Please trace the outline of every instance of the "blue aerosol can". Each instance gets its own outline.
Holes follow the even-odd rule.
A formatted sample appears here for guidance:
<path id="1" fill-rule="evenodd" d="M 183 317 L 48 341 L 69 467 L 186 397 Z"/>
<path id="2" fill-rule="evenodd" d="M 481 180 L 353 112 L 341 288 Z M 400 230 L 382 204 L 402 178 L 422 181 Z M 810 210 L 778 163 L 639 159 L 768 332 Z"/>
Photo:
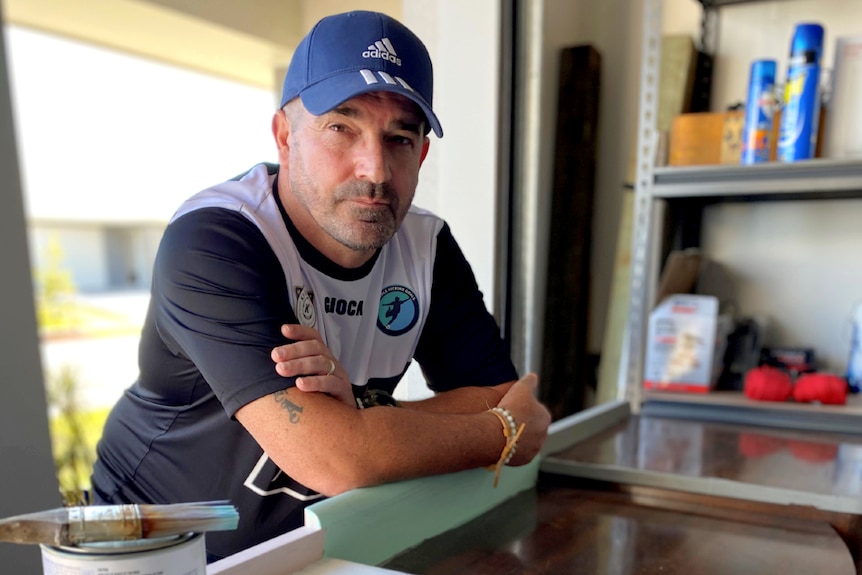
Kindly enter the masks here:
<path id="1" fill-rule="evenodd" d="M 855 393 L 862 390 L 862 304 L 857 306 L 853 320 L 852 337 L 850 353 L 847 370 L 847 379 L 850 390 Z"/>
<path id="2" fill-rule="evenodd" d="M 742 145 L 741 164 L 753 164 L 769 161 L 774 112 L 776 107 L 775 94 L 776 60 L 757 60 L 751 63 L 748 93 L 745 110 L 745 118 L 742 136 Z"/>
<path id="3" fill-rule="evenodd" d="M 824 30 L 820 24 L 806 23 L 797 25 L 791 45 L 790 58 L 784 93 L 784 104 L 780 122 L 776 156 L 779 161 L 790 162 L 814 157 L 820 112 L 819 83 Z"/>

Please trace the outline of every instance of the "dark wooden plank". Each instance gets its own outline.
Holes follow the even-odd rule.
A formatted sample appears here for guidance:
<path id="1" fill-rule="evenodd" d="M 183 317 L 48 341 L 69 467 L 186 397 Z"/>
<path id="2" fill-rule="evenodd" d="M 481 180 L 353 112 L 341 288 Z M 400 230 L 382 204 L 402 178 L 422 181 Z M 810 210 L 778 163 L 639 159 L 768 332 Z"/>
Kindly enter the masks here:
<path id="1" fill-rule="evenodd" d="M 545 319 L 540 395 L 556 419 L 580 411 L 584 406 L 584 393 L 586 382 L 594 380 L 592 363 L 588 356 L 588 313 L 590 274 L 590 257 L 597 146 L 600 72 L 601 57 L 593 47 L 584 45 L 562 49 L 560 59 L 553 183 L 550 215 Z"/>

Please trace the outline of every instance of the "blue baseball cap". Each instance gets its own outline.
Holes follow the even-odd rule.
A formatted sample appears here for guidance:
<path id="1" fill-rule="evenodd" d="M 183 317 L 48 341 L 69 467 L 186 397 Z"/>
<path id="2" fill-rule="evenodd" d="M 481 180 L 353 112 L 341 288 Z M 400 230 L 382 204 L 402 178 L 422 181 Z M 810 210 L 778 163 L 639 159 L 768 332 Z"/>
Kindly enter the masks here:
<path id="1" fill-rule="evenodd" d="M 438 137 L 443 137 L 442 128 L 431 107 L 433 92 L 433 72 L 431 60 L 426 48 L 419 38 L 401 23 L 385 14 L 367 11 L 355 11 L 322 18 L 301 41 L 294 54 L 284 80 L 281 107 L 299 95 L 306 110 L 315 115 L 321 115 L 352 98 L 365 93 L 379 91 L 395 92 L 409 98 L 421 108 L 430 126 Z"/>

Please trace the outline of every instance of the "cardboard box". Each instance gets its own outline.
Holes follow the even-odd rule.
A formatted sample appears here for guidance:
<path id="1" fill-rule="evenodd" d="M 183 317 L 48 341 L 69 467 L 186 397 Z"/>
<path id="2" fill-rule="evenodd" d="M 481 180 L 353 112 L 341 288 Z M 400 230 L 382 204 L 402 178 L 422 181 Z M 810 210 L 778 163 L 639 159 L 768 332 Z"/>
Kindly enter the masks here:
<path id="1" fill-rule="evenodd" d="M 741 157 L 741 138 L 744 121 L 743 111 L 734 112 L 682 114 L 673 119 L 671 126 L 668 163 L 672 166 L 707 165 L 720 164 L 739 164 Z"/>
<path id="2" fill-rule="evenodd" d="M 718 314 L 719 303 L 717 297 L 704 295 L 674 294 L 664 299 L 649 316 L 644 383 L 646 389 L 704 393 L 713 388 L 719 377 L 728 335 L 733 327 L 730 316 Z"/>
<path id="3" fill-rule="evenodd" d="M 699 113 L 679 115 L 672 120 L 669 138 L 668 164 L 672 166 L 739 164 L 741 160 L 742 142 L 742 135 L 744 127 L 744 112 L 740 110 L 720 113 Z M 775 161 L 778 136 L 782 110 L 777 110 L 774 117 L 772 132 L 770 138 L 770 161 Z M 826 120 L 826 107 L 821 107 L 819 124 L 815 152 L 815 157 L 822 157 L 824 127 Z"/>

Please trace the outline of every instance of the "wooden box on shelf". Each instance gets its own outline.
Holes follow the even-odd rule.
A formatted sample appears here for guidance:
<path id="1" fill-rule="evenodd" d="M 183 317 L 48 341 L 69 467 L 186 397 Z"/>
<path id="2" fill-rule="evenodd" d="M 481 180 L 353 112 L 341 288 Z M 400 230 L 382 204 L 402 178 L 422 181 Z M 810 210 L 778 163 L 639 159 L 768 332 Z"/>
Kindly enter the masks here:
<path id="1" fill-rule="evenodd" d="M 672 166 L 681 166 L 723 164 L 736 164 L 740 163 L 741 147 L 741 135 L 744 118 L 743 111 L 718 113 L 704 113 L 682 114 L 674 118 L 671 125 L 668 162 Z"/>
<path id="2" fill-rule="evenodd" d="M 682 114 L 673 119 L 669 136 L 668 165 L 673 166 L 739 164 L 741 159 L 744 118 L 744 111 L 739 110 L 727 112 Z M 776 161 L 776 148 L 781 117 L 781 109 L 775 112 L 770 140 L 770 161 Z M 821 108 L 815 152 L 815 157 L 822 157 L 826 112 L 826 108 Z"/>

